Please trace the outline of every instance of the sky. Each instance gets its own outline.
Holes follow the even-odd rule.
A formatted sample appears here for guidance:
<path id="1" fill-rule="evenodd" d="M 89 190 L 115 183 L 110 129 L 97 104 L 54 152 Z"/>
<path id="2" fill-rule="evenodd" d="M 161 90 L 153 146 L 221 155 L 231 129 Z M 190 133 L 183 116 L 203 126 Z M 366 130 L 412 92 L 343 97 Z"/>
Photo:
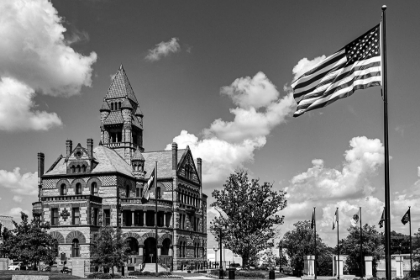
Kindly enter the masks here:
<path id="1" fill-rule="evenodd" d="M 408 226 L 403 226 L 400 219 L 411 205 L 413 233 L 420 227 L 420 147 L 420 109 L 420 95 L 417 91 L 420 62 L 418 30 L 420 19 L 417 14 L 420 5 L 419 1 L 257 1 L 237 0 L 223 1 L 179 0 L 118 1 L 100 0 L 46 1 L 6 0 L 0 2 L 0 108 L 0 214 L 18 217 L 21 211 L 31 212 L 31 203 L 37 200 L 37 152 L 46 153 L 46 170 L 65 149 L 66 138 L 86 146 L 86 138 L 93 138 L 95 146 L 100 142 L 99 110 L 114 73 L 123 64 L 144 114 L 144 146 L 147 151 L 163 150 L 175 140 L 181 149 L 189 144 L 194 156 L 203 158 L 204 192 L 212 203 L 212 190 L 221 188 L 228 175 L 239 168 L 247 169 L 251 177 L 272 183 L 275 190 L 287 192 L 288 206 L 280 213 L 285 216 L 283 225 L 277 227 L 279 234 L 276 242 L 299 220 L 309 220 L 315 206 L 318 233 L 327 244 L 334 246 L 337 233 L 331 229 L 336 206 L 340 212 L 340 236 L 345 238 L 351 217 L 362 207 L 362 222 L 377 226 L 384 206 L 384 145 L 383 104 L 379 87 L 356 91 L 352 96 L 296 118 L 292 117 L 296 104 L 291 94 L 290 84 L 296 77 L 312 67 L 325 56 L 330 55 L 380 22 L 382 5 L 387 4 L 389 138 L 392 229 L 408 235 Z M 209 247 L 213 246 L 213 239 L 209 238 Z M 209 219 L 215 215 L 210 210 Z"/>

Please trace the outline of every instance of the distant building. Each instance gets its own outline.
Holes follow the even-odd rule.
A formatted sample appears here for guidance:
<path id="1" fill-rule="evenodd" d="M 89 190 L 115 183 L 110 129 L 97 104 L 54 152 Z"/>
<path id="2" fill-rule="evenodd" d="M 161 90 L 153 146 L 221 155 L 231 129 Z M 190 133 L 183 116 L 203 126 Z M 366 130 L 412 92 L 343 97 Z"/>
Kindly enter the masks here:
<path id="1" fill-rule="evenodd" d="M 145 151 L 143 145 L 143 114 L 123 67 L 121 66 L 114 77 L 104 99 L 100 109 L 101 123 L 100 127 L 101 135 L 99 146 L 95 147 L 92 139 L 87 139 L 86 148 L 79 143 L 74 147 L 71 140 L 66 140 L 66 154 L 59 156 L 48 170 L 44 173 L 44 153 L 38 153 L 39 201 L 33 204 L 33 214 L 51 224 L 50 234 L 59 241 L 59 255 L 68 258 L 85 259 L 85 272 L 90 272 L 90 245 L 94 236 L 103 225 L 121 229 L 124 237 L 131 247 L 132 255 L 128 263 L 129 270 L 134 270 L 139 264 L 154 262 L 164 263 L 177 269 L 184 261 L 207 261 L 207 217 L 207 196 L 202 193 L 202 162 L 199 157 L 195 163 L 190 149 L 178 149 L 176 143 L 172 143 L 172 150 L 158 151 Z M 157 213 L 158 237 L 155 236 L 155 187 L 151 188 L 151 199 L 144 204 L 141 199 L 155 166 L 157 161 L 157 194 L 158 208 Z M 156 241 L 158 248 L 156 252 Z"/>

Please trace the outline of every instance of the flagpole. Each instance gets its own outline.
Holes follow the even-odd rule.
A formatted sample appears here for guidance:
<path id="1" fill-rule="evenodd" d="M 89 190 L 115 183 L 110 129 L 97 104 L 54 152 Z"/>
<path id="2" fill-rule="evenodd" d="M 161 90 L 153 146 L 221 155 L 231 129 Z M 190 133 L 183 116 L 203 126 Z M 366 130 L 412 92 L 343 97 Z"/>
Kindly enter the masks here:
<path id="1" fill-rule="evenodd" d="M 390 235 L 391 231 L 390 218 L 390 195 L 389 172 L 389 155 L 388 132 L 388 111 L 387 88 L 387 72 L 386 39 L 386 12 L 387 6 L 383 4 L 382 9 L 382 28 L 381 45 L 382 49 L 381 56 L 382 54 L 383 79 L 383 83 L 382 87 L 383 91 L 384 109 L 384 131 L 385 165 L 385 247 L 386 269 L 386 279 L 392 279 L 391 269 L 390 248 Z"/>
<path id="2" fill-rule="evenodd" d="M 410 218 L 409 221 L 409 225 L 410 241 L 410 277 L 412 277 L 413 264 L 412 263 L 412 240 L 411 223 L 411 210 L 410 212 L 411 206 L 409 206 L 409 212 L 410 210 L 409 215 L 410 213 L 409 218 Z"/>
<path id="3" fill-rule="evenodd" d="M 157 204 L 158 206 L 157 201 L 158 197 L 157 196 L 157 161 L 155 161 L 155 176 L 154 180 L 155 196 L 155 227 L 156 245 L 156 264 L 155 262 L 156 276 L 158 273 L 158 231 L 157 220 L 158 222 L 157 213 L 157 209 L 158 211 Z"/>
<path id="4" fill-rule="evenodd" d="M 315 252 L 314 269 L 314 279 L 317 279 L 317 254 L 316 237 L 317 239 L 316 230 L 316 207 L 314 207 L 314 231 L 315 235 L 314 233 L 315 238 L 314 239 L 315 248 Z"/>
<path id="5" fill-rule="evenodd" d="M 359 211 L 360 225 L 360 258 L 361 266 L 360 264 L 361 272 L 361 277 L 363 277 L 363 255 L 362 251 L 363 253 L 362 244 L 363 244 L 362 241 L 362 216 L 361 207 L 359 207 Z"/>
<path id="6" fill-rule="evenodd" d="M 340 266 L 339 259 L 340 253 L 339 236 L 339 215 L 338 206 L 336 211 L 337 215 L 337 246 L 338 250 L 337 261 L 337 279 L 340 279 Z"/>

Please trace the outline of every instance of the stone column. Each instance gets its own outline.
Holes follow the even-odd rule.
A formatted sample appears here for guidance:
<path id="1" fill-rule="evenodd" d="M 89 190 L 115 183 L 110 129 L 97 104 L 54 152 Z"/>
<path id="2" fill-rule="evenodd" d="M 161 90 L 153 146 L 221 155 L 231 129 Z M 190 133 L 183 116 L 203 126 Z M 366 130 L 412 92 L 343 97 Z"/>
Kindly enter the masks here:
<path id="1" fill-rule="evenodd" d="M 163 227 L 166 227 L 167 225 L 167 214 L 165 211 L 163 215 L 164 219 Z"/>
<path id="2" fill-rule="evenodd" d="M 309 258 L 309 263 L 308 265 L 309 271 L 308 275 L 314 276 L 315 275 L 314 271 L 315 273 L 314 265 L 315 261 L 315 257 L 314 255 L 310 255 Z"/>
<path id="3" fill-rule="evenodd" d="M 304 275 L 309 275 L 309 260 L 310 256 L 304 256 Z"/>
<path id="4" fill-rule="evenodd" d="M 337 276 L 337 269 L 338 271 L 340 276 L 344 275 L 343 274 L 343 270 L 344 264 L 346 260 L 347 256 L 345 255 L 339 255 L 339 259 L 338 256 L 334 256 L 334 262 L 335 266 L 334 268 L 336 269 L 333 269 L 335 274 L 333 275 L 336 276 Z"/>
<path id="5" fill-rule="evenodd" d="M 161 253 L 162 245 L 158 245 L 158 249 L 157 254 L 159 258 L 161 255 Z"/>
<path id="6" fill-rule="evenodd" d="M 133 210 L 131 210 L 132 215 L 131 226 L 135 226 L 135 211 Z"/>
<path id="7" fill-rule="evenodd" d="M 144 210 L 143 213 L 143 226 L 146 226 L 146 215 L 147 211 Z"/>
<path id="8" fill-rule="evenodd" d="M 364 257 L 365 263 L 365 278 L 369 278 L 373 277 L 372 269 L 372 265 L 373 257 L 371 256 L 366 256 Z"/>
<path id="9" fill-rule="evenodd" d="M 168 254 L 169 256 L 173 256 L 173 246 L 170 246 Z"/>
<path id="10" fill-rule="evenodd" d="M 143 256 L 143 245 L 139 245 L 139 256 Z"/>
<path id="11" fill-rule="evenodd" d="M 396 265 L 395 264 L 396 274 L 396 278 L 403 278 L 404 273 L 403 272 L 403 257 L 399 255 L 395 256 L 393 257 L 395 257 L 395 261 Z"/>

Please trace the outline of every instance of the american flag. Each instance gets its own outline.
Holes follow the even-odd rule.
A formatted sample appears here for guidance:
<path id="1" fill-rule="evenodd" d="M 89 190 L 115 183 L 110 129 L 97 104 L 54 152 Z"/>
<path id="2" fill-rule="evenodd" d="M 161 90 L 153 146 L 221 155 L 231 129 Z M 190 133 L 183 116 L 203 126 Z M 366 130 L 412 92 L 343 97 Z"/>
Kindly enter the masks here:
<path id="1" fill-rule="evenodd" d="M 304 74 L 292 83 L 294 97 L 297 103 L 297 108 L 294 117 L 297 117 L 308 111 L 324 107 L 334 102 L 339 99 L 352 95 L 355 90 L 381 85 L 381 62 L 380 39 L 380 25 L 378 25 L 367 32 L 321 62 L 312 69 Z"/>

